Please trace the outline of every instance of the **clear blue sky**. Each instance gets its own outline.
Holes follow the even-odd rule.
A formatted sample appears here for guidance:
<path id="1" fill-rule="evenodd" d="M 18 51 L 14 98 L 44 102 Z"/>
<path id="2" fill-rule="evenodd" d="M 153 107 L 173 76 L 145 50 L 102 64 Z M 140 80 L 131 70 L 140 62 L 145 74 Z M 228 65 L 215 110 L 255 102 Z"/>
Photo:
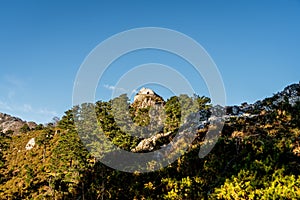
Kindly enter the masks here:
<path id="1" fill-rule="evenodd" d="M 281 0 L 217 1 L 213 0 L 201 1 L 94 1 L 17 1 L 1 0 L 0 6 L 0 111 L 20 117 L 26 120 L 32 120 L 43 123 L 51 121 L 53 116 L 62 116 L 63 112 L 72 107 L 72 90 L 77 71 L 87 54 L 102 41 L 115 34 L 129 29 L 141 27 L 163 27 L 179 31 L 193 38 L 205 48 L 217 65 L 222 76 L 226 91 L 228 105 L 239 104 L 245 101 L 251 103 L 282 90 L 286 85 L 300 81 L 300 0 Z M 128 58 L 126 62 L 122 63 L 122 59 L 118 60 L 119 65 L 127 65 L 127 69 L 145 61 L 150 62 L 152 52 L 144 52 Z M 115 83 L 107 77 L 107 82 L 99 83 L 99 88 L 104 91 L 102 96 L 108 97 L 109 89 Z M 165 62 L 170 65 L 178 63 L 170 60 L 171 56 L 161 55 Z M 122 72 L 116 67 L 112 74 Z M 155 62 L 161 62 L 158 58 Z"/>

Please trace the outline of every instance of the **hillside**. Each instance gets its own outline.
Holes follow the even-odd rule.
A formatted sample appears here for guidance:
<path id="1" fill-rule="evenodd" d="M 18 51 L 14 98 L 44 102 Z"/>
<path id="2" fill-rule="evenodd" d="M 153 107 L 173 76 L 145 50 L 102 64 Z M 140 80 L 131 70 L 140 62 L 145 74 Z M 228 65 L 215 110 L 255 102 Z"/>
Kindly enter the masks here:
<path id="1" fill-rule="evenodd" d="M 3 113 L 0 112 L 0 128 L 3 133 L 9 132 L 17 134 L 21 133 L 20 132 L 20 128 L 22 128 L 25 124 L 29 126 L 27 127 L 30 129 L 33 129 L 38 125 L 34 122 L 28 122 L 24 121 L 19 118 L 11 116 L 7 114 Z"/>
<path id="2" fill-rule="evenodd" d="M 153 91 L 144 87 L 137 95 L 134 102 L 130 103 L 127 96 L 123 95 L 107 102 L 99 101 L 95 105 L 87 104 L 78 106 L 68 110 L 56 126 L 40 127 L 21 134 L 8 133 L 3 129 L 0 135 L 0 199 L 298 199 L 300 195 L 300 82 L 286 87 L 283 91 L 277 93 L 270 97 L 251 104 L 245 103 L 224 108 L 210 104 L 210 99 L 206 97 L 182 95 L 165 100 Z M 173 140 L 178 130 L 189 120 L 195 121 L 197 128 L 188 130 L 195 131 L 196 138 L 185 153 L 168 166 L 157 171 L 145 173 L 128 173 L 115 170 L 99 162 L 92 154 L 88 152 L 77 134 L 78 130 L 73 121 L 81 119 L 78 115 L 83 113 L 85 107 L 95 107 L 98 122 L 106 136 L 114 144 L 124 150 L 137 153 L 144 153 L 153 152 L 163 148 Z M 214 122 L 219 120 L 225 123 L 216 144 L 210 153 L 205 158 L 199 158 L 199 149 L 203 148 L 203 144 L 208 130 L 214 128 Z M 213 109 L 225 109 L 224 115 L 212 116 Z M 129 134 L 137 130 L 141 133 L 138 138 Z M 93 126 L 87 123 L 82 129 L 88 130 Z M 195 112 L 199 118 L 189 115 L 190 112 Z M 129 122 L 140 129 L 128 127 Z M 1 117 L 1 123 L 6 124 L 6 118 Z M 156 119 L 157 113 L 161 114 L 163 109 L 165 113 Z M 128 115 L 122 114 L 125 108 Z M 149 130 L 154 133 L 149 135 Z M 15 127 L 12 123 L 10 128 Z"/>

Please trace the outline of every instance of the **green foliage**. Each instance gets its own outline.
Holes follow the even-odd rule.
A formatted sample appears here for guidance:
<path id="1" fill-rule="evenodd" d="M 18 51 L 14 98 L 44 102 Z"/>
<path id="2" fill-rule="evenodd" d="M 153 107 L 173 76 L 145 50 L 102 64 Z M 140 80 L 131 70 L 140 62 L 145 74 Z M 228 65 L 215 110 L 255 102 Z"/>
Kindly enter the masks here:
<path id="1" fill-rule="evenodd" d="M 182 179 L 178 181 L 173 179 L 167 178 L 162 179 L 162 183 L 165 184 L 166 184 L 166 189 L 168 190 L 167 194 L 164 194 L 163 197 L 165 199 L 184 199 L 195 195 L 197 191 L 194 191 L 194 189 L 196 189 L 193 185 L 194 181 L 188 176 L 187 177 L 183 177 Z"/>
<path id="2" fill-rule="evenodd" d="M 79 106 L 76 106 L 71 110 L 66 111 L 64 116 L 62 118 L 58 123 L 58 127 L 64 129 L 68 129 L 70 130 L 75 129 L 74 118 L 74 113 L 78 113 Z"/>
<path id="3" fill-rule="evenodd" d="M 6 169 L 6 159 L 3 154 L 3 152 L 9 148 L 9 146 L 11 138 L 7 133 L 6 131 L 5 135 L 3 132 L 0 132 L 0 173 L 1 171 Z M 1 172 L 0 175 L 0 184 L 5 181 L 5 178 Z"/>
<path id="4" fill-rule="evenodd" d="M 30 131 L 30 126 L 29 128 L 28 124 L 24 124 L 20 129 L 21 134 L 22 133 L 26 133 Z"/>
<path id="5" fill-rule="evenodd" d="M 165 132 L 177 130 L 180 124 L 181 112 L 180 104 L 179 99 L 178 97 L 174 96 L 175 97 L 171 97 L 166 103 L 165 108 L 166 117 L 165 124 Z"/>
<path id="6" fill-rule="evenodd" d="M 136 173 L 125 173 L 112 169 L 97 161 L 87 150 L 78 134 L 79 131 L 92 133 L 89 140 L 93 141 L 100 132 L 95 130 L 95 123 L 115 145 L 128 151 L 135 147 L 141 139 L 132 136 L 125 131 L 129 129 L 126 120 L 130 120 L 137 125 L 145 126 L 149 124 L 151 108 L 147 107 L 141 108 L 129 104 L 127 97 L 123 95 L 109 102 L 98 102 L 94 104 L 83 104 L 65 112 L 57 127 L 40 127 L 30 131 L 26 128 L 27 134 L 9 136 L 1 132 L 0 137 L 0 199 L 129 199 L 298 199 L 300 195 L 300 153 L 297 153 L 300 148 L 300 128 L 299 119 L 300 107 L 298 102 L 294 108 L 285 103 L 277 106 L 276 110 L 258 115 L 253 118 L 235 117 L 226 122 L 221 136 L 212 151 L 203 160 L 198 157 L 199 148 L 201 148 L 202 140 L 197 138 L 186 153 L 168 166 L 158 171 L 144 174 Z M 165 118 L 163 125 L 163 132 L 176 131 L 190 113 L 209 108 L 210 99 L 203 97 L 182 95 L 178 97 L 172 97 L 164 104 Z M 30 151 L 25 150 L 25 146 L 31 138 L 35 138 L 36 146 Z M 90 111 L 96 111 L 97 122 L 93 121 Z M 170 143 L 170 138 L 158 142 L 162 144 Z M 101 149 L 105 150 L 105 143 L 100 143 Z M 75 126 L 75 118 L 81 126 Z M 266 100 L 266 104 L 271 105 L 271 100 Z M 114 103 L 120 106 L 113 107 Z"/>
<path id="7" fill-rule="evenodd" d="M 15 132 L 12 130 L 8 130 L 4 133 L 7 135 L 11 135 Z"/>
<path id="8" fill-rule="evenodd" d="M 57 144 L 52 150 L 52 154 L 50 160 L 49 170 L 51 171 L 51 176 L 50 174 L 51 179 L 50 183 L 55 195 L 60 196 L 64 196 L 65 192 L 68 196 L 77 189 L 81 177 L 87 169 L 87 165 L 88 153 L 83 146 L 77 134 L 73 131 L 69 131 L 61 135 L 57 142 Z"/>
<path id="9" fill-rule="evenodd" d="M 297 178 L 293 175 L 284 175 L 285 168 L 275 170 L 271 175 L 259 176 L 254 170 L 253 172 L 249 171 L 241 170 L 237 176 L 233 176 L 229 179 L 226 179 L 225 183 L 220 188 L 216 188 L 214 193 L 211 197 L 219 199 L 297 199 L 300 194 L 300 177 Z M 261 186 L 258 187 L 256 186 L 257 182 L 260 182 Z"/>
<path id="10" fill-rule="evenodd" d="M 43 124 L 38 124 L 35 128 L 35 130 L 42 130 L 44 128 Z"/>
<path id="11" fill-rule="evenodd" d="M 115 145 L 125 150 L 129 150 L 136 146 L 138 141 L 138 139 L 131 136 L 122 131 L 123 130 L 121 129 L 126 130 L 126 124 L 118 124 L 116 123 L 114 113 L 118 112 L 112 108 L 112 102 L 97 102 L 95 108 L 96 113 L 98 121 L 100 125 L 101 130 L 104 132 L 108 139 L 110 139 L 113 143 Z M 123 122 L 123 119 L 121 119 L 120 122 Z M 122 115 L 118 117 L 122 118 Z"/>

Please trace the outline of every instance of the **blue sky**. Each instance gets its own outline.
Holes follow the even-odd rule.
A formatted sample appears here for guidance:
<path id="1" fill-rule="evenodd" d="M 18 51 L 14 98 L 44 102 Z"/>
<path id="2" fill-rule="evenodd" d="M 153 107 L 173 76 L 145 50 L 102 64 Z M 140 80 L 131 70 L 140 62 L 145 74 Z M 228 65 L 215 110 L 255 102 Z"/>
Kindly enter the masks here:
<path id="1" fill-rule="evenodd" d="M 172 29 L 186 34 L 202 45 L 210 55 L 218 67 L 224 81 L 228 105 L 239 104 L 245 101 L 252 103 L 256 101 L 279 91 L 289 84 L 300 81 L 299 65 L 300 41 L 300 0 L 217 1 L 213 0 L 199 1 L 76 1 L 8 1 L 2 0 L 0 6 L 0 111 L 20 117 L 28 121 L 32 120 L 42 123 L 50 122 L 53 116 L 62 116 L 63 112 L 72 107 L 72 97 L 73 85 L 78 69 L 87 55 L 102 41 L 115 34 L 129 29 L 143 27 L 162 27 Z M 147 62 L 157 62 L 173 66 L 180 71 L 180 64 L 184 65 L 184 62 L 167 54 L 153 51 L 143 51 L 117 60 L 98 87 L 97 98 L 108 99 L 118 76 L 137 65 Z M 208 96 L 204 82 L 199 79 L 198 91 Z M 167 98 L 170 94 L 168 90 L 157 86 L 156 91 Z M 182 73 L 186 72 L 188 77 L 189 70 L 182 70 Z"/>

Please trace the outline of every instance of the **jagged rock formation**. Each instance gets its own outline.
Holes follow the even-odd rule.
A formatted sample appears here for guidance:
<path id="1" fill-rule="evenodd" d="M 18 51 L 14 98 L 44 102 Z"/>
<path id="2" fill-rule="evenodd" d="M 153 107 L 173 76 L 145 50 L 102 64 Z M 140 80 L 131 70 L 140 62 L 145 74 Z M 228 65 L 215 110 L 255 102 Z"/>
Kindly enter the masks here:
<path id="1" fill-rule="evenodd" d="M 265 112 L 271 111 L 278 107 L 281 103 L 287 103 L 291 105 L 291 106 L 295 106 L 297 101 L 300 101 L 300 81 L 299 83 L 290 85 L 284 88 L 284 90 L 275 94 L 271 97 L 261 100 L 256 101 L 254 104 L 243 103 L 242 105 L 238 106 L 227 106 L 226 109 L 226 114 L 229 115 L 240 115 L 238 116 L 253 114 L 257 114 L 262 111 L 267 111 Z"/>
<path id="2" fill-rule="evenodd" d="M 136 119 L 137 125 L 142 126 L 146 124 L 149 127 L 145 127 L 146 130 L 148 128 L 153 130 L 163 126 L 164 116 L 162 111 L 165 103 L 164 99 L 152 90 L 147 88 L 142 88 L 136 95 L 134 98 L 134 102 L 131 105 L 134 111 L 134 115 Z M 135 152 L 149 151 L 153 150 L 155 146 L 158 139 L 169 136 L 171 132 L 166 133 L 157 133 L 147 138 L 144 139 L 138 144 L 139 145 L 130 151 Z"/>
<path id="3" fill-rule="evenodd" d="M 168 132 L 166 133 L 159 133 L 155 135 L 150 137 L 150 138 L 143 139 L 135 148 L 130 151 L 135 152 L 151 151 L 155 148 L 157 140 L 161 139 L 160 138 L 169 136 L 172 132 Z"/>
<path id="4" fill-rule="evenodd" d="M 32 129 L 34 128 L 38 125 L 34 122 L 27 122 L 20 119 L 21 118 L 14 117 L 10 115 L 4 113 L 0 113 L 0 129 L 2 129 L 2 132 L 5 133 L 10 130 L 14 132 L 14 134 L 16 134 L 20 133 L 20 128 L 24 126 L 24 124 L 27 124 L 31 130 Z"/>
<path id="5" fill-rule="evenodd" d="M 134 101 L 130 107 L 134 108 L 134 112 L 135 118 L 139 118 L 142 122 L 147 121 L 146 118 L 150 117 L 149 123 L 145 124 L 151 129 L 151 126 L 156 127 L 162 126 L 163 128 L 165 118 L 164 113 L 165 102 L 162 97 L 161 97 L 152 90 L 146 88 L 142 88 L 137 94 L 134 98 Z M 157 141 L 163 138 L 167 138 L 171 136 L 171 135 L 175 133 L 171 131 L 165 132 L 160 131 L 148 137 L 143 138 L 135 148 L 131 149 L 132 152 L 148 152 L 153 150 L 157 148 L 159 144 L 158 145 Z M 209 111 L 205 110 L 202 110 L 197 113 L 199 117 L 199 123 L 194 125 L 197 129 L 204 129 L 208 125 Z M 192 117 L 188 116 L 183 123 L 188 124 L 195 119 L 187 119 Z M 143 113 L 139 112 L 144 109 Z M 145 113 L 145 109 L 150 111 L 146 112 Z"/>
<path id="6" fill-rule="evenodd" d="M 300 101 L 300 82 L 297 84 L 293 84 L 286 87 L 283 91 L 276 94 L 273 97 L 267 98 L 261 101 L 260 100 L 252 104 L 244 103 L 239 106 L 227 106 L 224 108 L 218 105 L 212 107 L 209 111 L 205 110 L 200 110 L 198 114 L 201 115 L 197 124 L 198 130 L 207 128 L 206 127 L 210 124 L 223 121 L 223 122 L 228 123 L 233 118 L 242 118 L 250 120 L 256 119 L 262 112 L 271 112 L 278 108 L 279 105 L 283 103 L 289 103 L 292 107 L 296 105 L 296 102 Z M 132 152 L 139 152 L 152 151 L 155 147 L 157 139 L 168 136 L 172 133 L 169 132 L 164 134 L 162 133 L 158 133 L 148 138 L 146 138 L 140 141 L 136 148 L 132 149 Z M 152 106 L 156 104 L 156 101 L 150 100 L 157 95 L 150 89 L 142 88 L 141 90 L 134 99 L 135 99 L 134 103 L 141 105 L 142 109 L 145 106 Z"/>
<path id="7" fill-rule="evenodd" d="M 134 101 L 132 105 L 133 107 L 144 108 L 156 105 L 164 104 L 165 102 L 163 98 L 157 94 L 152 90 L 147 88 L 142 88 L 136 95 L 134 98 Z"/>
<path id="8" fill-rule="evenodd" d="M 294 106 L 298 100 L 299 102 L 300 100 L 300 82 L 297 84 L 293 84 L 289 86 L 285 87 L 283 91 L 278 93 L 274 95 L 275 96 L 273 97 L 277 99 L 273 102 L 273 105 L 277 106 L 280 103 L 286 101 L 292 106 Z"/>
<path id="9" fill-rule="evenodd" d="M 134 98 L 134 102 L 130 105 L 130 110 L 134 123 L 141 128 L 144 129 L 143 132 L 150 132 L 154 133 L 152 131 L 156 130 L 156 132 L 160 132 L 160 130 L 163 125 L 163 123 L 165 119 L 164 111 L 163 110 L 165 103 L 164 99 L 153 91 L 153 90 L 146 88 L 142 88 L 136 95 Z"/>

